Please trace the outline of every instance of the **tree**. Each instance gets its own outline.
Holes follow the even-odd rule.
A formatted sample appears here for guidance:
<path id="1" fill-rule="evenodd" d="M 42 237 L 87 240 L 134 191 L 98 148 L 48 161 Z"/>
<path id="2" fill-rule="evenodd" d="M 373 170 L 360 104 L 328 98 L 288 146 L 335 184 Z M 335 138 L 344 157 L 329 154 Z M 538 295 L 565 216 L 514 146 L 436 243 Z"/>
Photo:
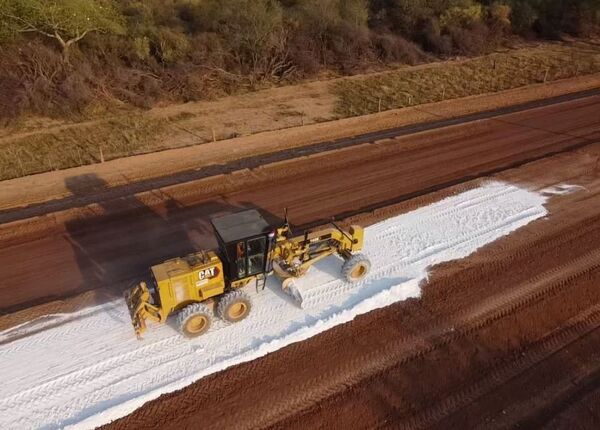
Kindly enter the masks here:
<path id="1" fill-rule="evenodd" d="M 274 0 L 205 0 L 186 12 L 193 23 L 193 27 L 201 31 L 212 32 L 220 35 L 242 73 L 248 73 L 252 76 L 265 77 L 283 76 L 288 71 L 290 66 L 287 56 L 287 40 L 289 31 L 283 24 L 283 18 L 281 6 Z"/>
<path id="2" fill-rule="evenodd" d="M 477 3 L 465 2 L 465 4 L 460 6 L 453 6 L 447 9 L 440 17 L 440 23 L 443 28 L 468 28 L 473 26 L 473 25 L 482 21 L 483 13 L 483 9 L 482 5 Z"/>
<path id="3" fill-rule="evenodd" d="M 500 26 L 504 28 L 511 26 L 510 16 L 511 18 L 511 9 L 509 5 L 501 3 L 494 2 L 489 8 L 489 14 L 492 21 Z"/>
<path id="4" fill-rule="evenodd" d="M 433 12 L 428 6 L 426 0 L 391 0 L 389 5 L 386 6 L 387 14 L 389 18 L 392 30 L 408 38 L 414 38 L 419 32 L 419 28 L 433 17 Z"/>
<path id="5" fill-rule="evenodd" d="M 496 43 L 500 42 L 500 39 L 510 30 L 511 24 L 511 9 L 508 4 L 495 2 L 488 7 L 488 20 L 487 18 L 488 26 L 491 31 L 490 37 L 496 37 Z"/>
<path id="6" fill-rule="evenodd" d="M 341 18 L 347 21 L 353 25 L 357 27 L 361 27 L 366 28 L 368 24 L 369 14 L 369 9 L 368 4 L 366 0 L 341 0 L 339 5 L 340 13 Z"/>
<path id="7" fill-rule="evenodd" d="M 78 42 L 91 32 L 122 33 L 123 29 L 122 18 L 109 0 L 0 0 L 0 24 L 6 33 L 36 33 L 55 40 L 59 43 L 65 61 L 69 62 L 69 54 L 71 46 Z"/>
<path id="8" fill-rule="evenodd" d="M 538 11 L 535 4 L 531 4 L 534 2 L 526 2 L 522 0 L 512 0 L 508 3 L 511 8 L 510 21 L 514 32 L 524 35 L 532 33 L 534 24 L 538 19 Z"/>

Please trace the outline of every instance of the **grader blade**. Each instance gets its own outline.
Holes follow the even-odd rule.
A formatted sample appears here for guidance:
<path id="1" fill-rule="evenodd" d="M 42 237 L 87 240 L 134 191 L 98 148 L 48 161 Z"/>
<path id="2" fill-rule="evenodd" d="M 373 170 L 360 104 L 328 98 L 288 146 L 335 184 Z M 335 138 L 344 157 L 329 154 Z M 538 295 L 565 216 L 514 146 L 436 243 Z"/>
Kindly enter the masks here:
<path id="1" fill-rule="evenodd" d="M 296 303 L 302 307 L 303 299 L 300 289 L 296 286 L 294 282 L 294 278 L 287 278 L 282 281 L 282 290 L 288 295 L 293 298 Z"/>
<path id="2" fill-rule="evenodd" d="M 274 273 L 282 280 L 282 290 L 293 299 L 298 305 L 302 306 L 302 296 L 298 288 L 294 284 L 295 276 L 284 268 L 285 266 L 281 265 L 278 261 L 273 261 L 272 265 Z"/>

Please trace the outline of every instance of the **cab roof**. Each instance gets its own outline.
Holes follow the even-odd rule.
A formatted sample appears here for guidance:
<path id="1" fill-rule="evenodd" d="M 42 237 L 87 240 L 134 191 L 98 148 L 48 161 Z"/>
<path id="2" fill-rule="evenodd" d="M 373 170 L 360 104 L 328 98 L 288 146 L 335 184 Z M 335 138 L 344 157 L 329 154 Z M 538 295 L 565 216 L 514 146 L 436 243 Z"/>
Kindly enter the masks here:
<path id="1" fill-rule="evenodd" d="M 241 240 L 252 237 L 267 234 L 273 230 L 272 226 L 267 222 L 257 210 L 252 209 L 232 214 L 214 218 L 211 221 L 216 232 L 225 243 L 235 242 Z"/>

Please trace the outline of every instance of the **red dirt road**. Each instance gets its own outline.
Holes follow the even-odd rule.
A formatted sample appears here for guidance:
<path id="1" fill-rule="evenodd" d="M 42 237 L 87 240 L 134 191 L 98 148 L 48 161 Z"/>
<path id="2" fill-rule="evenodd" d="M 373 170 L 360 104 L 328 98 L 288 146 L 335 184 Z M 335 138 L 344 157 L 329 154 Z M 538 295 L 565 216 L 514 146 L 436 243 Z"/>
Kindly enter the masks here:
<path id="1" fill-rule="evenodd" d="M 545 186 L 562 182 L 581 184 L 587 190 L 553 199 L 549 206 L 551 215 L 477 252 L 472 257 L 437 267 L 420 300 L 411 300 L 361 316 L 349 323 L 256 360 L 210 376 L 178 392 L 167 394 L 105 428 L 118 429 L 145 428 L 326 428 L 565 428 L 597 429 L 600 422 L 597 406 L 600 387 L 600 219 L 600 143 L 580 150 L 542 160 L 499 175 L 501 179 Z M 435 197 L 429 196 L 359 217 L 363 221 L 372 221 Z"/>
<path id="2" fill-rule="evenodd" d="M 600 140 L 600 95 L 583 99 L 481 121 L 269 165 L 232 175 L 206 179 L 46 216 L 19 223 L 18 229 L 6 224 L 0 233 L 0 265 L 3 269 L 3 281 L 0 287 L 3 312 L 13 311 L 56 298 L 102 287 L 119 292 L 132 280 L 142 276 L 150 265 L 170 257 L 214 245 L 208 222 L 209 216 L 246 207 L 257 207 L 276 218 L 285 206 L 289 208 L 292 220 L 297 225 L 315 224 L 332 216 L 360 213 L 463 182 Z M 78 187 L 98 179 L 87 176 L 68 178 L 69 187 L 76 195 Z"/>
<path id="3" fill-rule="evenodd" d="M 91 288 L 118 292 L 129 279 L 146 270 L 149 264 L 198 246 L 212 246 L 208 216 L 243 206 L 254 206 L 275 214 L 287 205 L 296 224 L 313 224 L 334 214 L 356 214 L 353 220 L 368 224 L 477 184 L 469 179 L 487 175 L 538 189 L 562 182 L 583 186 L 581 191 L 549 200 L 550 216 L 488 246 L 468 258 L 436 267 L 421 297 L 366 314 L 301 343 L 294 344 L 256 360 L 207 377 L 182 390 L 162 396 L 105 428 L 129 429 L 136 428 L 411 428 L 600 428 L 600 378 L 600 176 L 600 96 L 574 102 L 287 162 L 93 206 L 22 223 L 17 230 L 0 230 L 0 261 L 9 281 L 0 291 L 13 307 Z M 73 178 L 73 190 L 81 180 L 94 180 L 89 178 Z M 33 262 L 40 273 L 30 273 Z"/>

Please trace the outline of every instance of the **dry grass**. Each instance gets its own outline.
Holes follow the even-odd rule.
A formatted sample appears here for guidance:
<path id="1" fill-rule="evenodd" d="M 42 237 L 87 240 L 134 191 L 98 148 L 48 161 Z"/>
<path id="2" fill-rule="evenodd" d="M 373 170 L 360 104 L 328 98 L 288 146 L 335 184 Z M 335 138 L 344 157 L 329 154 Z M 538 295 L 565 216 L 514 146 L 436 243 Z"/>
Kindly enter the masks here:
<path id="1" fill-rule="evenodd" d="M 585 43 L 566 45 L 543 45 L 537 48 L 512 51 L 460 62 L 427 65 L 364 76 L 301 84 L 216 101 L 167 106 L 150 112 L 119 112 L 109 119 L 92 119 L 87 122 L 73 123 L 42 119 L 0 128 L 0 181 L 52 170 L 62 169 L 101 162 L 100 149 L 105 160 L 213 141 L 213 133 L 219 139 L 367 114 L 386 110 L 520 87 L 535 83 L 600 72 L 600 47 Z"/>
<path id="2" fill-rule="evenodd" d="M 131 115 L 112 119 L 86 126 L 64 129 L 47 133 L 40 133 L 3 143 L 0 147 L 0 180 L 14 178 L 36 173 L 73 167 L 100 162 L 102 158 L 108 160 L 158 149 L 161 133 L 164 128 L 165 121 L 150 119 L 142 115 Z"/>
<path id="3" fill-rule="evenodd" d="M 363 78 L 350 78 L 337 81 L 332 84 L 332 90 L 339 98 L 335 112 L 341 117 L 357 116 L 392 109 L 511 89 L 527 85 L 600 72 L 600 47 L 591 45 L 579 46 L 550 46 L 506 53 L 498 53 L 458 63 L 436 65 L 410 70 L 389 72 Z"/>

